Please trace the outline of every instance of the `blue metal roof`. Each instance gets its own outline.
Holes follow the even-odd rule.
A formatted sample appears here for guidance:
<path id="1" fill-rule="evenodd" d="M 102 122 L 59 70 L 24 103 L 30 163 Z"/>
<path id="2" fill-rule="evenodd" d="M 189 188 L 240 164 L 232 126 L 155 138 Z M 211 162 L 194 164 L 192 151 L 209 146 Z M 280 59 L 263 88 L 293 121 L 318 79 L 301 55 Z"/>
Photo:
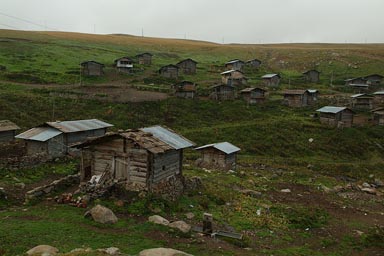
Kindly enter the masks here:
<path id="1" fill-rule="evenodd" d="M 344 107 L 338 107 L 330 106 L 327 106 L 323 107 L 315 111 L 326 113 L 334 113 L 334 114 L 344 110 L 348 108 Z"/>
<path id="2" fill-rule="evenodd" d="M 171 130 L 163 127 L 161 126 L 151 126 L 153 127 L 148 127 L 140 129 L 140 130 L 153 134 L 153 136 L 167 144 L 177 150 L 186 148 L 194 146 L 195 144 L 187 139 L 178 134 Z"/>
<path id="3" fill-rule="evenodd" d="M 114 125 L 99 120 L 97 119 L 90 119 L 88 120 L 83 120 L 67 121 L 47 122 L 46 124 L 61 131 L 61 132 L 68 133 L 84 131 L 100 129 L 105 128 L 111 127 Z"/>
<path id="4" fill-rule="evenodd" d="M 222 142 L 220 143 L 215 143 L 202 146 L 201 147 L 195 148 L 195 150 L 199 150 L 211 147 L 215 148 L 227 154 L 229 154 L 240 151 L 240 148 L 239 148 L 228 142 Z"/>
<path id="5" fill-rule="evenodd" d="M 15 136 L 15 138 L 17 138 L 27 140 L 31 140 L 44 142 L 58 135 L 62 134 L 62 132 L 56 129 L 49 127 L 35 127 L 37 128 L 33 128 Z"/>

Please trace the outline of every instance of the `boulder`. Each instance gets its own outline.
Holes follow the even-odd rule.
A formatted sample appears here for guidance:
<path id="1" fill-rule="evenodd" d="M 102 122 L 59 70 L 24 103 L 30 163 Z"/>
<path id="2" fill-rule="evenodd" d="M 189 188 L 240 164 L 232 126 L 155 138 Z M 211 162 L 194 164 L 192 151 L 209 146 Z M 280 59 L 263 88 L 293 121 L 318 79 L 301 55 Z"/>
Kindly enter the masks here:
<path id="1" fill-rule="evenodd" d="M 186 218 L 189 219 L 189 220 L 194 218 L 195 216 L 195 214 L 191 212 L 189 212 L 185 214 Z"/>
<path id="2" fill-rule="evenodd" d="M 158 215 L 153 215 L 148 218 L 148 221 L 153 223 L 162 225 L 167 226 L 168 226 L 170 222 L 166 219 Z"/>
<path id="3" fill-rule="evenodd" d="M 106 224 L 115 224 L 118 220 L 118 219 L 112 211 L 108 208 L 100 205 L 97 205 L 90 210 L 90 211 L 85 214 L 85 216 L 90 215 L 93 219 L 95 221 L 99 223 Z"/>
<path id="4" fill-rule="evenodd" d="M 144 250 L 139 253 L 139 256 L 193 256 L 193 255 L 177 250 L 169 248 L 154 248 L 152 249 L 148 249 Z"/>
<path id="5" fill-rule="evenodd" d="M 27 255 L 38 255 L 51 256 L 56 255 L 59 251 L 58 249 L 49 245 L 39 245 L 31 249 L 26 252 Z"/>
<path id="6" fill-rule="evenodd" d="M 369 194 L 376 195 L 377 194 L 377 190 L 374 188 L 362 188 L 361 191 L 362 191 Z"/>
<path id="7" fill-rule="evenodd" d="M 110 248 L 100 249 L 96 250 L 100 252 L 101 252 L 108 255 L 121 255 L 120 250 L 119 248 L 115 247 L 108 247 Z"/>
<path id="8" fill-rule="evenodd" d="M 183 233 L 187 233 L 191 230 L 191 226 L 185 222 L 183 221 L 177 221 L 170 223 L 168 226 L 172 228 L 178 229 L 179 230 Z"/>
<path id="9" fill-rule="evenodd" d="M 281 189 L 281 192 L 284 193 L 291 193 L 291 190 L 289 189 Z"/>

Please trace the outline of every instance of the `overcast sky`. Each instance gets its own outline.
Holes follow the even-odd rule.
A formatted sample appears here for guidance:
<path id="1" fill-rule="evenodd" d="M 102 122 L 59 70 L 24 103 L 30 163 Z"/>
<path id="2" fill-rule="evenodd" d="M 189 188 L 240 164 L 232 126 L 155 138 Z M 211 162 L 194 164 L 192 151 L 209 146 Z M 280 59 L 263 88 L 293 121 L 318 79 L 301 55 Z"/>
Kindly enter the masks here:
<path id="1" fill-rule="evenodd" d="M 297 42 L 376 43 L 384 43 L 384 0 L 0 0 L 0 28 L 9 29 L 32 30 L 53 30 L 105 34 L 120 33 L 152 37 L 183 38 L 210 41 L 220 43 L 282 43 Z"/>

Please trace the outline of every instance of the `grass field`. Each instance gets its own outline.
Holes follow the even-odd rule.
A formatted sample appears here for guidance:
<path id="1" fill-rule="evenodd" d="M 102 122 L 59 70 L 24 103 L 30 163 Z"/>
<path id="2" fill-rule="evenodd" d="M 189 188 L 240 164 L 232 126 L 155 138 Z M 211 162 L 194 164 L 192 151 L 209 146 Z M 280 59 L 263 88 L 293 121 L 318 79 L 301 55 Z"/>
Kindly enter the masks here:
<path id="1" fill-rule="evenodd" d="M 96 248 L 118 246 L 125 254 L 136 254 L 144 248 L 167 246 L 200 255 L 379 255 L 383 242 L 382 230 L 378 228 L 384 221 L 383 196 L 376 196 L 354 191 L 326 194 L 321 187 L 346 186 L 349 182 L 360 184 L 383 178 L 384 127 L 370 125 L 341 129 L 326 128 L 311 116 L 319 106 L 337 103 L 339 95 L 343 103 L 352 92 L 342 87 L 344 79 L 375 73 L 384 74 L 384 45 L 289 44 L 285 45 L 223 45 L 206 42 L 135 37 L 126 35 L 96 35 L 50 32 L 29 32 L 0 30 L 0 65 L 7 67 L 0 72 L 0 119 L 11 119 L 24 130 L 50 120 L 71 120 L 97 118 L 115 125 L 113 130 L 135 128 L 159 124 L 168 126 L 200 145 L 221 141 L 228 141 L 241 148 L 238 173 L 208 172 L 193 165 L 199 154 L 189 149 L 185 155 L 185 176 L 201 176 L 204 186 L 200 191 L 183 196 L 179 201 L 171 203 L 155 197 L 150 197 L 122 206 L 115 206 L 116 198 L 99 201 L 115 210 L 121 220 L 114 226 L 96 224 L 82 217 L 84 210 L 55 204 L 46 200 L 22 207 L 19 202 L 0 199 L 0 255 L 17 255 L 40 243 L 50 244 L 65 252 L 77 247 L 89 247 Z M 199 62 L 197 75 L 181 77 L 198 83 L 200 92 L 204 94 L 213 83 L 220 81 L 219 71 L 223 71 L 223 63 L 231 59 L 261 59 L 263 63 L 261 70 L 245 71 L 251 86 L 260 85 L 260 76 L 273 71 L 283 75 L 282 88 L 270 90 L 268 100 L 264 105 L 249 106 L 240 100 L 229 102 L 214 102 L 206 99 L 184 100 L 171 97 L 154 101 L 122 102 L 113 100 L 112 89 L 123 94 L 124 86 L 167 92 L 172 81 L 159 78 L 156 72 L 163 64 L 175 63 L 189 57 Z M 223 229 L 229 228 L 245 234 L 246 240 L 239 247 L 235 241 L 219 241 L 190 234 L 185 237 L 168 229 L 148 224 L 145 220 L 157 206 L 168 219 L 185 219 L 184 214 L 192 211 L 197 217 L 190 222 L 198 226 L 203 212 L 213 212 L 217 226 Z M 76 160 L 16 171 L 0 169 L 0 187 L 20 193 L 15 184 L 22 181 L 29 187 L 44 182 L 52 171 L 59 176 L 75 172 Z M 288 88 L 318 88 L 323 96 L 318 106 L 298 109 L 281 106 L 281 90 Z M 116 74 L 112 68 L 113 60 L 122 56 L 132 56 L 145 51 L 154 53 L 154 64 L 129 76 Z M 100 78 L 84 78 L 80 87 L 79 63 L 90 59 L 105 63 L 107 76 Z M 301 78 L 301 72 L 315 67 L 321 71 L 321 84 L 305 84 Z M 246 189 L 262 192 L 260 197 L 250 196 L 240 192 Z M 358 115 L 369 118 L 369 112 L 359 110 Z M 293 193 L 283 194 L 279 190 L 290 188 Z M 362 236 L 356 235 L 356 230 L 364 232 Z M 329 85 L 333 76 L 333 86 Z"/>

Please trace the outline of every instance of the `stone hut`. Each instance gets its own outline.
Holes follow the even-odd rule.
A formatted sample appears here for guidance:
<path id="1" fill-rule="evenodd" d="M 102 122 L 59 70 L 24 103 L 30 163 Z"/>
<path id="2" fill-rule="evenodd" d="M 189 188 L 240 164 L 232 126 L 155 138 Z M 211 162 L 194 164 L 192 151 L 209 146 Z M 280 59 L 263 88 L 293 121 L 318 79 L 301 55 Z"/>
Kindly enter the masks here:
<path id="1" fill-rule="evenodd" d="M 90 180 L 92 176 L 107 176 L 113 180 L 117 180 L 124 183 L 127 189 L 133 191 L 144 191 L 156 192 L 162 189 L 162 186 L 171 179 L 183 182 L 182 168 L 183 164 L 183 150 L 190 147 L 194 146 L 194 143 L 171 130 L 160 125 L 136 130 L 129 130 L 118 133 L 110 133 L 98 138 L 89 140 L 77 146 L 82 149 L 82 154 L 80 173 L 81 182 L 85 182 Z"/>
<path id="2" fill-rule="evenodd" d="M 309 70 L 305 72 L 303 72 L 304 80 L 309 83 L 318 83 L 320 80 L 320 72 L 316 70 Z"/>
<path id="3" fill-rule="evenodd" d="M 178 83 L 173 86 L 175 94 L 176 97 L 183 98 L 191 98 L 191 99 L 195 98 L 196 94 L 196 84 L 192 82 L 188 81 L 183 81 L 179 83 Z"/>
<path id="4" fill-rule="evenodd" d="M 103 69 L 105 65 L 101 63 L 94 61 L 86 61 L 81 63 L 82 73 L 85 76 L 100 76 L 104 75 L 104 73 Z"/>
<path id="5" fill-rule="evenodd" d="M 136 55 L 137 60 L 138 58 L 138 63 L 141 65 L 151 65 L 152 63 L 152 59 L 153 55 L 150 53 L 147 52 L 143 53 Z"/>
<path id="6" fill-rule="evenodd" d="M 183 60 L 177 63 L 176 66 L 178 66 L 182 73 L 190 75 L 192 74 L 196 74 L 197 64 L 197 62 L 189 58 L 184 60 Z"/>
<path id="7" fill-rule="evenodd" d="M 370 95 L 366 94 L 356 94 L 351 96 L 351 105 L 353 109 L 372 109 L 374 104 L 373 105 L 373 101 L 374 97 Z"/>
<path id="8" fill-rule="evenodd" d="M 179 74 L 179 67 L 175 65 L 172 64 L 164 66 L 159 69 L 159 74 L 164 77 L 166 78 L 177 79 Z"/>
<path id="9" fill-rule="evenodd" d="M 367 82 L 367 84 L 375 86 L 381 85 L 382 80 L 384 77 L 382 75 L 376 74 L 372 74 L 370 75 L 364 77 L 364 78 Z"/>
<path id="10" fill-rule="evenodd" d="M 47 122 L 44 124 L 26 131 L 14 137 L 25 141 L 28 156 L 29 155 L 40 154 L 44 154 L 50 157 L 59 157 L 63 156 L 71 151 L 70 146 L 77 143 L 80 143 L 91 137 L 103 136 L 106 132 L 108 128 L 114 126 L 97 119 L 91 119 L 87 120 L 65 121 Z"/>
<path id="11" fill-rule="evenodd" d="M 234 59 L 234 60 L 229 61 L 226 63 L 225 64 L 225 68 L 229 70 L 236 70 L 241 71 L 245 63 L 243 63 L 245 62 L 238 59 Z"/>
<path id="12" fill-rule="evenodd" d="M 281 76 L 278 74 L 267 74 L 263 76 L 262 75 L 262 80 L 265 86 L 270 87 L 278 87 L 281 79 Z"/>
<path id="13" fill-rule="evenodd" d="M 132 73 L 133 71 L 133 63 L 134 63 L 132 59 L 128 57 L 121 57 L 123 58 L 116 59 L 114 62 L 116 68 L 118 72 L 127 73 Z"/>
<path id="14" fill-rule="evenodd" d="M 215 100 L 221 101 L 224 100 L 234 100 L 236 96 L 235 91 L 235 87 L 231 85 L 223 84 L 219 84 L 221 85 L 215 85 L 211 87 L 211 93 L 209 96 L 210 99 Z"/>
<path id="15" fill-rule="evenodd" d="M 194 149 L 201 152 L 201 158 L 197 160 L 199 166 L 207 168 L 213 168 L 221 170 L 236 170 L 237 153 L 241 149 L 237 147 L 228 142 L 220 142 L 222 143 L 207 144 L 209 145 L 202 146 Z"/>
<path id="16" fill-rule="evenodd" d="M 4 143 L 13 141 L 15 139 L 16 131 L 20 129 L 16 124 L 8 120 L 0 120 L 0 143 Z"/>
<path id="17" fill-rule="evenodd" d="M 260 67 L 262 62 L 260 60 L 256 59 L 252 59 L 247 61 L 246 61 L 245 65 L 253 68 L 258 68 Z"/>
<path id="18" fill-rule="evenodd" d="M 319 112 L 320 118 L 320 122 L 327 125 L 340 128 L 347 127 L 351 127 L 353 123 L 353 119 L 355 112 L 350 109 L 346 107 L 325 106 L 315 111 Z"/>
<path id="19" fill-rule="evenodd" d="M 265 96 L 266 90 L 265 90 L 261 88 L 246 88 L 240 91 L 240 92 L 243 99 L 249 104 L 257 104 L 262 103 L 264 102 L 266 97 Z"/>
<path id="20" fill-rule="evenodd" d="M 244 73 L 238 70 L 229 70 L 221 73 L 222 79 L 222 83 L 224 84 L 231 85 L 236 87 L 240 87 L 247 84 L 247 79 L 244 75 Z"/>

